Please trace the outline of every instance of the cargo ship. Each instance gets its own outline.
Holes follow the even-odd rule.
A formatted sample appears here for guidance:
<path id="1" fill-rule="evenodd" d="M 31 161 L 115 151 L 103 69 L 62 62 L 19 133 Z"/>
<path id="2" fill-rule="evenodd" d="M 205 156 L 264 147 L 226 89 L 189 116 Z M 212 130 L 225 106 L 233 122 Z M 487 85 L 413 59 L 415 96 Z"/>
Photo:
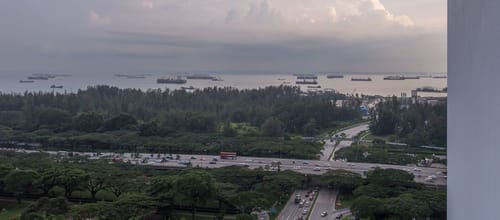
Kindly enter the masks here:
<path id="1" fill-rule="evenodd" d="M 188 81 L 179 77 L 176 78 L 161 78 L 157 79 L 157 83 L 160 84 L 184 84 Z"/>
<path id="2" fill-rule="evenodd" d="M 302 80 L 300 81 L 296 81 L 296 84 L 313 85 L 315 85 L 319 83 L 315 80 Z"/>
<path id="3" fill-rule="evenodd" d="M 30 80 L 48 80 L 49 78 L 50 77 L 42 76 L 28 76 L 30 77 L 26 77 Z"/>
<path id="4" fill-rule="evenodd" d="M 405 80 L 405 77 L 401 76 L 387 76 L 382 79 L 386 80 Z"/>
<path id="5" fill-rule="evenodd" d="M 432 78 L 441 79 L 445 79 L 448 77 L 446 76 L 432 76 Z"/>
<path id="6" fill-rule="evenodd" d="M 19 83 L 34 83 L 34 80 L 19 80 Z"/>
<path id="7" fill-rule="evenodd" d="M 404 76 L 404 79 L 420 79 L 420 76 Z"/>
<path id="8" fill-rule="evenodd" d="M 64 87 L 61 85 L 56 86 L 58 85 L 51 85 L 51 87 L 49 88 L 56 89 L 60 89 Z"/>
<path id="9" fill-rule="evenodd" d="M 330 75 L 327 75 L 328 80 L 329 79 L 344 78 L 344 76 L 342 75 L 328 74 Z"/>
<path id="10" fill-rule="evenodd" d="M 371 81 L 373 80 L 369 77 L 367 78 L 351 78 L 351 81 Z"/>
<path id="11" fill-rule="evenodd" d="M 297 79 L 314 79 L 314 80 L 318 78 L 316 75 L 312 74 L 296 74 Z"/>
<path id="12" fill-rule="evenodd" d="M 215 77 L 205 74 L 191 74 L 193 75 L 188 75 L 187 78 L 188 79 L 205 80 L 213 80 L 214 78 Z"/>
<path id="13" fill-rule="evenodd" d="M 315 85 L 317 86 L 307 86 L 307 88 L 314 89 L 318 89 L 322 87 L 319 85 Z"/>

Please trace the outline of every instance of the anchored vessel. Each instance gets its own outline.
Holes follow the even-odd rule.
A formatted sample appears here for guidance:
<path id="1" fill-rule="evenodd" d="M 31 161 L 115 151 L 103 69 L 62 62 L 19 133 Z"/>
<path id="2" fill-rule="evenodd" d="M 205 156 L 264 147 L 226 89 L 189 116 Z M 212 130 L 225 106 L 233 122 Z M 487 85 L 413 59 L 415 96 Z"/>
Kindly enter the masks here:
<path id="1" fill-rule="evenodd" d="M 371 81 L 373 80 L 369 77 L 367 78 L 351 78 L 351 81 Z"/>
<path id="2" fill-rule="evenodd" d="M 385 79 L 383 80 L 405 80 L 405 77 L 401 76 L 388 76 L 383 78 Z"/>
<path id="3" fill-rule="evenodd" d="M 179 77 L 176 78 L 161 78 L 157 79 L 157 83 L 160 84 L 184 84 L 188 81 Z"/>
<path id="4" fill-rule="evenodd" d="M 330 79 L 340 78 L 344 78 L 344 76 L 342 75 L 331 74 L 327 75 L 327 78 Z"/>
<path id="5" fill-rule="evenodd" d="M 205 74 L 190 74 L 192 75 L 188 75 L 187 78 L 188 79 L 193 79 L 208 80 L 213 80 L 214 78 L 215 77 Z"/>
<path id="6" fill-rule="evenodd" d="M 298 80 L 300 81 L 296 81 L 296 84 L 313 85 L 315 85 L 319 83 L 315 80 Z"/>
<path id="7" fill-rule="evenodd" d="M 297 79 L 317 79 L 318 77 L 316 75 L 312 74 L 296 74 Z"/>

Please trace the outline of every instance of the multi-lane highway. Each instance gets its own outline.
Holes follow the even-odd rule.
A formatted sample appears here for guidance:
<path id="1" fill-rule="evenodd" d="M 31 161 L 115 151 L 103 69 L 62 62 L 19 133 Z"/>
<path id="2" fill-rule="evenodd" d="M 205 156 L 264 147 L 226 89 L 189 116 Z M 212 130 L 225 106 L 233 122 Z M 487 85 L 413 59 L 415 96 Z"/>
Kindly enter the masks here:
<path id="1" fill-rule="evenodd" d="M 309 217 L 309 220 L 333 219 L 333 215 L 332 215 L 335 209 L 335 205 L 336 199 L 338 193 L 339 192 L 328 189 L 323 189 L 318 192 L 318 194 L 314 204 Z M 326 216 L 322 216 L 323 215 L 321 214 L 325 212 L 328 214 Z"/>
<path id="2" fill-rule="evenodd" d="M 343 169 L 359 173 L 363 175 L 370 170 L 377 168 L 387 169 L 390 168 L 403 170 L 415 174 L 415 181 L 433 185 L 446 185 L 445 170 L 447 169 L 439 168 L 393 165 L 364 163 L 351 163 L 342 161 L 322 160 L 306 160 L 290 159 L 270 158 L 248 157 L 240 156 L 233 160 L 220 159 L 218 156 L 210 155 L 198 155 L 180 154 L 178 159 L 176 154 L 171 156 L 163 154 L 138 154 L 139 157 L 132 153 L 106 153 L 80 152 L 78 155 L 87 156 L 91 159 L 96 159 L 113 158 L 117 160 L 134 164 L 141 165 L 164 167 L 177 167 L 181 168 L 185 167 L 188 162 L 194 167 L 198 166 L 205 168 L 217 168 L 234 165 L 255 168 L 270 166 L 279 162 L 281 170 L 292 170 L 306 174 L 321 174 L 333 169 Z M 338 133 L 345 133 L 347 139 L 369 128 L 367 124 L 363 124 L 340 132 Z M 19 149 L 15 148 L 0 148 L 0 150 L 13 150 L 26 153 L 39 151 Z M 345 147 L 350 146 L 349 141 L 344 140 L 339 143 L 335 150 L 341 147 Z M 58 154 L 65 155 L 69 152 L 59 151 L 45 151 L 51 154 Z M 327 140 L 327 147 L 334 145 Z M 270 171 L 277 171 L 276 167 L 271 167 Z M 163 159 L 168 157 L 171 159 Z"/>

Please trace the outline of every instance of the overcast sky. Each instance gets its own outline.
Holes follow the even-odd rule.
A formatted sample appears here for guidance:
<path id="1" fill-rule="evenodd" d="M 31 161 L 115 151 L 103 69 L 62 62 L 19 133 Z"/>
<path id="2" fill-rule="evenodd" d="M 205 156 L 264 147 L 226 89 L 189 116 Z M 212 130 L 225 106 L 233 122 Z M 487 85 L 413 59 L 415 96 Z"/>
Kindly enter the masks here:
<path id="1" fill-rule="evenodd" d="M 115 72 L 130 73 L 143 72 L 210 71 L 241 72 L 310 72 L 327 71 L 372 72 L 437 72 L 446 71 L 446 0 L 83 0 L 79 1 L 61 0 L 11 0 L 0 3 L 0 73 L 19 72 L 92 73 Z"/>

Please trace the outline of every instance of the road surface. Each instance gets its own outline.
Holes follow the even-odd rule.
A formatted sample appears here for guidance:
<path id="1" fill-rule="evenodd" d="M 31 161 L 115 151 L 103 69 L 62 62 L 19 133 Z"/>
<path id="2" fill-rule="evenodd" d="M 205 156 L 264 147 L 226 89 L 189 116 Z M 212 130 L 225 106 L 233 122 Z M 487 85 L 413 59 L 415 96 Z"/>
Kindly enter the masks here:
<path id="1" fill-rule="evenodd" d="M 278 217 L 275 219 L 280 220 L 296 220 L 300 218 L 301 216 L 305 216 L 302 213 L 305 207 L 300 208 L 298 204 L 296 204 L 294 200 L 296 195 L 300 195 L 303 200 L 306 193 L 306 190 L 296 190 L 290 197 L 290 198 L 285 206 L 282 210 Z"/>
<path id="2" fill-rule="evenodd" d="M 323 189 L 318 192 L 318 195 L 315 204 L 314 204 L 310 215 L 309 220 L 325 220 L 334 219 L 333 215 L 332 215 L 335 209 L 335 204 L 337 195 L 337 191 L 332 190 L 328 189 Z M 321 213 L 322 213 L 327 211 L 328 215 L 324 217 L 321 217 Z"/>
<path id="3" fill-rule="evenodd" d="M 369 129 L 369 127 L 368 123 L 364 123 L 357 126 L 343 130 L 342 130 L 338 132 L 332 136 L 332 139 L 327 138 L 325 141 L 324 149 L 322 151 L 322 155 L 320 155 L 320 160 L 324 161 L 333 160 L 334 156 L 334 153 L 342 148 L 351 146 L 352 141 L 343 139 L 349 139 L 364 131 Z M 339 140 L 340 142 L 336 147 L 335 144 L 337 140 L 333 140 L 333 138 L 337 136 L 340 137 L 342 133 L 346 135 L 340 139 Z"/>

